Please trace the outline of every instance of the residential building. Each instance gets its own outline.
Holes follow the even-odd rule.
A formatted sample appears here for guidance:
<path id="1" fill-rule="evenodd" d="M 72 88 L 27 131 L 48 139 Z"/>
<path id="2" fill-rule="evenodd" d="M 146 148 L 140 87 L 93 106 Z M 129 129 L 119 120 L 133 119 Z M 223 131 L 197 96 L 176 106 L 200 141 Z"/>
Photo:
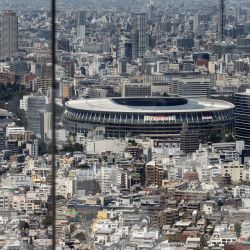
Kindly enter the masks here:
<path id="1" fill-rule="evenodd" d="M 152 162 L 147 163 L 145 169 L 145 181 L 147 185 L 156 185 L 160 186 L 162 185 L 162 181 L 164 177 L 164 175 L 163 166 L 159 164 L 154 161 L 150 161 Z"/>
<path id="2" fill-rule="evenodd" d="M 248 166 L 243 166 L 245 165 L 240 164 L 237 162 L 233 162 L 228 164 L 223 164 L 221 167 L 221 174 L 224 175 L 228 175 L 230 176 L 232 181 L 234 182 L 245 181 L 249 181 L 250 179 L 250 170 Z"/>

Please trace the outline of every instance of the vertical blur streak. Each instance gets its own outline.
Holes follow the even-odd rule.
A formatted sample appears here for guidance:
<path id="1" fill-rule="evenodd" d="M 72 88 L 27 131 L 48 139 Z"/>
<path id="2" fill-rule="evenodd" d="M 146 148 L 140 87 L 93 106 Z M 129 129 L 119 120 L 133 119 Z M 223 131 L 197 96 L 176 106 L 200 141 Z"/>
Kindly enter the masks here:
<path id="1" fill-rule="evenodd" d="M 55 131 L 56 127 L 56 115 L 55 100 L 56 82 L 55 78 L 56 56 L 56 48 L 55 50 L 56 42 L 56 21 L 55 23 L 56 17 L 56 0 L 51 0 L 51 18 L 52 38 L 51 42 L 52 62 L 52 101 L 51 99 L 52 105 L 51 103 L 52 111 L 52 187 L 51 189 L 52 207 L 52 249 L 55 250 L 56 248 L 56 165 L 55 163 L 56 145 Z"/>

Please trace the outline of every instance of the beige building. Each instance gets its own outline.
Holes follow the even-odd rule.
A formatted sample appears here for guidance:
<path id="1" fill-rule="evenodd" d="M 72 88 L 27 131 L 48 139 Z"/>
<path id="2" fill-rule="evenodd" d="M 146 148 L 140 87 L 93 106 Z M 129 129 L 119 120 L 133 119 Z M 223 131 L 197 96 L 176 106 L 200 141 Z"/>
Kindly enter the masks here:
<path id="1" fill-rule="evenodd" d="M 156 185 L 160 186 L 162 185 L 163 175 L 163 166 L 161 164 L 155 163 L 153 160 L 146 165 L 145 172 L 145 180 L 147 185 Z"/>
<path id="2" fill-rule="evenodd" d="M 14 211 L 18 211 L 19 212 L 23 210 L 27 211 L 26 212 L 30 214 L 34 212 L 34 205 L 35 204 L 26 202 L 26 198 L 25 195 L 17 195 L 13 196 L 12 204 L 12 208 Z"/>
<path id="3" fill-rule="evenodd" d="M 245 181 L 249 181 L 250 171 L 249 167 L 242 165 L 237 162 L 233 162 L 233 163 L 226 164 L 221 166 L 221 174 L 224 175 L 230 175 L 232 181 L 234 182 Z"/>
<path id="4" fill-rule="evenodd" d="M 121 87 L 121 96 L 124 97 L 140 97 L 151 96 L 151 85 L 149 84 L 143 83 L 145 84 L 139 83 L 123 83 Z"/>
<path id="5" fill-rule="evenodd" d="M 62 97 L 65 98 L 69 98 L 73 97 L 74 93 L 74 86 L 71 84 L 67 84 L 69 85 L 63 85 L 62 93 Z"/>
<path id="6" fill-rule="evenodd" d="M 75 191 L 75 182 L 74 178 L 70 178 L 71 177 L 67 178 L 57 178 L 56 193 L 57 195 L 61 195 L 65 197 L 67 199 L 72 197 Z"/>
<path id="7" fill-rule="evenodd" d="M 52 135 L 52 112 L 45 112 L 44 115 L 44 138 L 46 138 L 51 139 Z"/>
<path id="8" fill-rule="evenodd" d="M 46 94 L 48 92 L 49 88 L 53 87 L 52 86 L 52 82 L 51 78 L 39 78 L 41 79 L 37 79 L 36 82 L 36 90 L 40 92 L 41 93 Z"/>

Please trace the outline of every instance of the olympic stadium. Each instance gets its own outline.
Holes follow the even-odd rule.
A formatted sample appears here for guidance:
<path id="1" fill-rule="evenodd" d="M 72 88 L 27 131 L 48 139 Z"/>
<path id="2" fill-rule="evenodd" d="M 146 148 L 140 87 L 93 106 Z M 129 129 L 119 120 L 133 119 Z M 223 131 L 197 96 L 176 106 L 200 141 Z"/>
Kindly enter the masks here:
<path id="1" fill-rule="evenodd" d="M 160 138 L 180 135 L 184 122 L 191 129 L 203 134 L 210 132 L 219 133 L 223 131 L 231 132 L 234 126 L 234 105 L 228 102 L 212 99 L 189 99 L 178 97 L 147 97 L 143 98 L 139 97 L 120 97 L 116 98 L 94 99 L 86 99 L 72 100 L 67 102 L 63 116 L 64 127 L 73 132 L 81 132 L 85 133 L 100 127 L 105 127 L 105 135 L 108 137 L 139 137 Z"/>

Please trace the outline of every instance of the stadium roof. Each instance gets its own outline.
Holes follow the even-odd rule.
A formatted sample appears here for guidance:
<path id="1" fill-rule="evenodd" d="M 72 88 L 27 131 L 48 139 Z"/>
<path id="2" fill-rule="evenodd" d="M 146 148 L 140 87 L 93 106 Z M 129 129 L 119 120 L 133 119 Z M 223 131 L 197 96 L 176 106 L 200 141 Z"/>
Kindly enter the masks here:
<path id="1" fill-rule="evenodd" d="M 67 107 L 72 108 L 78 110 L 84 110 L 104 112 L 122 112 L 127 113 L 132 112 L 143 113 L 147 112 L 158 113 L 164 113 L 162 112 L 170 113 L 191 112 L 214 111 L 220 111 L 234 108 L 233 104 L 225 101 L 214 99 L 190 99 L 171 97 L 143 97 L 145 98 L 137 97 L 123 97 L 119 98 L 113 98 L 91 99 L 81 99 L 68 101 L 66 104 Z"/>

